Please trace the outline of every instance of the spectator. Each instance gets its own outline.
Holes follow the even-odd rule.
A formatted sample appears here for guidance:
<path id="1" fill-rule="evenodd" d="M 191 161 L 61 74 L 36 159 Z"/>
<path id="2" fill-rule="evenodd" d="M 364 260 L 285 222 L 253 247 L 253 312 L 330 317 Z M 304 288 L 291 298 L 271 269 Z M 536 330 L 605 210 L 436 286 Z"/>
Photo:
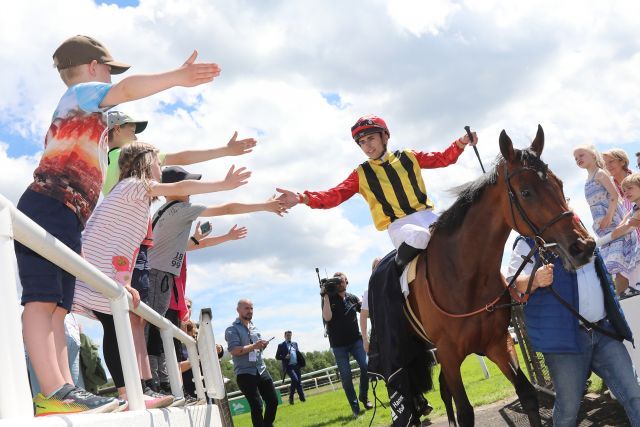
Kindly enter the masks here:
<path id="1" fill-rule="evenodd" d="M 305 402 L 306 400 L 301 382 L 301 373 L 300 369 L 305 366 L 304 357 L 300 351 L 297 343 L 292 341 L 292 331 L 285 331 L 284 335 L 285 339 L 277 348 L 276 359 L 282 361 L 283 379 L 285 375 L 289 375 L 291 381 L 289 393 L 289 403 L 293 406 L 295 391 L 297 390 L 300 401 Z"/>
<path id="2" fill-rule="evenodd" d="M 170 304 L 171 296 L 176 289 L 175 282 L 180 273 L 188 245 L 192 223 L 200 216 L 207 217 L 248 213 L 262 211 L 271 212 L 281 216 L 287 211 L 275 197 L 260 203 L 228 203 L 209 207 L 190 203 L 188 195 L 166 197 L 167 202 L 155 213 L 152 225 L 154 246 L 148 251 L 148 260 L 150 269 L 149 278 L 149 305 L 164 317 Z M 162 341 L 157 327 L 148 324 L 148 352 L 154 381 L 158 381 L 168 387 L 168 379 L 159 375 L 164 364 L 162 359 L 163 351 Z M 184 180 L 200 180 L 201 174 L 192 174 L 178 166 L 164 168 L 162 172 L 162 183 L 167 185 L 179 183 Z M 251 173 L 241 168 L 234 172 L 233 165 L 228 174 L 239 174 L 244 177 L 243 185 L 249 177 Z"/>
<path id="3" fill-rule="evenodd" d="M 323 299 L 322 306 L 322 312 L 323 318 L 327 325 L 327 331 L 331 349 L 335 357 L 344 391 L 354 416 L 357 417 L 361 412 L 359 401 L 363 403 L 366 410 L 374 407 L 368 399 L 368 388 L 367 359 L 358 325 L 357 312 L 361 312 L 361 302 L 357 296 L 346 292 L 348 280 L 344 273 L 337 272 L 333 275 L 341 280 L 337 294 L 329 295 L 322 289 L 321 294 Z M 359 396 L 357 397 L 353 386 L 351 369 L 349 359 L 350 353 L 354 358 L 360 367 L 360 377 Z"/>
<path id="4" fill-rule="evenodd" d="M 574 151 L 576 164 L 587 171 L 588 175 L 585 185 L 585 196 L 590 208 L 593 219 L 593 230 L 599 238 L 612 232 L 622 221 L 624 215 L 617 191 L 608 174 L 602 169 L 603 163 L 601 156 L 592 145 L 585 145 L 577 147 Z M 616 290 L 618 294 L 622 293 L 626 287 L 627 282 L 626 278 L 635 265 L 633 258 L 638 241 L 636 233 L 629 233 L 601 246 L 601 253 L 609 272 L 616 277 Z"/>
<path id="5" fill-rule="evenodd" d="M 560 259 L 537 270 L 533 280 L 530 299 L 524 309 L 526 328 L 534 350 L 543 354 L 550 373 L 556 395 L 553 411 L 553 423 L 555 427 L 575 426 L 585 383 L 591 371 L 600 376 L 622 404 L 632 425 L 640 426 L 640 387 L 636 381 L 630 357 L 621 339 L 632 341 L 632 336 L 614 292 L 613 285 L 602 258 L 597 250 L 593 261 L 575 271 L 565 269 Z M 511 279 L 533 245 L 532 239 L 519 237 L 515 242 L 506 279 Z M 522 293 L 526 291 L 533 268 L 529 262 L 516 280 L 517 290 Z M 550 291 L 550 285 L 571 308 L 572 312 Z M 541 255 L 538 251 L 535 256 L 538 260 Z"/>
<path id="6" fill-rule="evenodd" d="M 225 330 L 225 338 L 232 358 L 237 384 L 250 405 L 252 422 L 254 427 L 272 427 L 275 420 L 278 402 L 276 391 L 271 377 L 262 358 L 262 354 L 270 340 L 264 340 L 252 321 L 253 315 L 253 303 L 247 299 L 240 299 L 237 305 L 238 318 Z M 265 403 L 264 415 L 262 399 Z"/>
<path id="7" fill-rule="evenodd" d="M 636 152 L 636 165 L 639 170 L 640 168 L 640 152 Z"/>
<path id="8" fill-rule="evenodd" d="M 45 148 L 40 162 L 34 173 L 34 181 L 20 198 L 17 208 L 79 255 L 82 251 L 81 232 L 97 203 L 103 180 L 103 170 L 106 165 L 106 124 L 102 113 L 118 104 L 147 97 L 175 86 L 194 86 L 210 82 L 221 72 L 217 64 L 195 64 L 196 52 L 178 69 L 166 73 L 131 76 L 113 85 L 110 75 L 125 72 L 130 65 L 115 61 L 104 45 L 90 37 L 78 35 L 65 40 L 53 54 L 54 64 L 67 88 L 56 108 L 45 141 Z M 20 279 L 23 289 L 21 301 L 24 306 L 23 319 L 23 335 L 26 347 L 42 390 L 34 399 L 36 415 L 59 414 L 83 412 L 109 412 L 121 407 L 117 399 L 99 397 L 73 385 L 69 369 L 63 319 L 72 307 L 76 279 L 59 267 L 22 245 L 16 242 L 16 255 Z"/>

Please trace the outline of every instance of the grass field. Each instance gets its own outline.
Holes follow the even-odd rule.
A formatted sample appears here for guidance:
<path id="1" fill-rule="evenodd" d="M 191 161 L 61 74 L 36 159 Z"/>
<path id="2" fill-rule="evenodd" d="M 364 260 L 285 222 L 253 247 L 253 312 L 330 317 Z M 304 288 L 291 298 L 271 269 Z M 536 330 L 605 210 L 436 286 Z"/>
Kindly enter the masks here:
<path id="1" fill-rule="evenodd" d="M 357 419 L 352 418 L 351 411 L 341 386 L 334 391 L 329 387 L 316 391 L 310 389 L 307 393 L 307 402 L 301 403 L 296 399 L 295 405 L 288 405 L 286 396 L 283 396 L 283 404 L 279 406 L 276 418 L 276 426 L 300 427 L 305 426 L 368 426 L 374 411 L 368 411 Z M 490 379 L 485 379 L 476 356 L 469 356 L 462 365 L 462 374 L 465 387 L 471 403 L 475 407 L 498 401 L 515 394 L 514 388 L 491 361 L 485 358 L 490 374 Z M 379 382 L 376 388 L 376 394 L 388 409 L 382 408 L 379 403 L 372 426 L 390 426 L 391 419 L 386 388 L 383 382 Z M 433 419 L 446 415 L 443 403 L 440 398 L 438 383 L 439 365 L 434 371 L 434 382 L 437 387 L 426 395 L 434 410 L 429 417 Z M 239 427 L 251 426 L 250 413 L 234 417 L 234 424 Z M 370 384 L 369 396 L 373 403 L 373 397 Z"/>

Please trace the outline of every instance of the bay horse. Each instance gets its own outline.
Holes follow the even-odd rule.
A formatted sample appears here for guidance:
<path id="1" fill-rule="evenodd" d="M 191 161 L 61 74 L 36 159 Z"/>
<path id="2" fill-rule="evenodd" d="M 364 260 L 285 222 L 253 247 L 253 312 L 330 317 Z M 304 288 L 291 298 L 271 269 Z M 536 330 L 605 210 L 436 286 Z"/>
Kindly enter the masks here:
<path id="1" fill-rule="evenodd" d="M 504 248 L 511 230 L 544 242 L 556 244 L 555 251 L 559 254 L 566 268 L 572 270 L 587 263 L 593 254 L 595 243 L 587 231 L 567 206 L 561 182 L 540 158 L 544 145 L 544 132 L 539 124 L 537 134 L 530 147 L 522 150 L 514 149 L 512 142 L 504 130 L 500 133 L 499 142 L 501 154 L 494 169 L 476 180 L 460 188 L 458 198 L 450 208 L 444 212 L 433 226 L 431 240 L 418 262 L 416 279 L 410 284 L 409 307 L 422 325 L 422 331 L 437 348 L 437 358 L 441 365 L 440 392 L 445 405 L 450 426 L 457 426 L 451 399 L 455 402 L 458 425 L 465 427 L 474 425 L 474 413 L 465 391 L 460 372 L 460 365 L 468 354 L 483 353 L 496 364 L 513 385 L 532 426 L 541 426 L 537 396 L 534 388 L 520 369 L 512 339 L 508 331 L 511 301 L 506 282 L 500 271 Z"/>

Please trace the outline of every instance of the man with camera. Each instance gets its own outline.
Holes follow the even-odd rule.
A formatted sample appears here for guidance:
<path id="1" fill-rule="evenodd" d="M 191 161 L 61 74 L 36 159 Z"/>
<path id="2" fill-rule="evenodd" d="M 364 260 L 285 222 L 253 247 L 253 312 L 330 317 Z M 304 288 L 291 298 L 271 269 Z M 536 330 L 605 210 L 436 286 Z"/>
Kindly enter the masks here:
<path id="1" fill-rule="evenodd" d="M 298 347 L 298 343 L 292 341 L 292 331 L 285 331 L 284 336 L 286 340 L 279 344 L 277 350 L 275 358 L 282 361 L 283 377 L 283 382 L 285 375 L 289 375 L 291 380 L 289 394 L 289 403 L 293 406 L 295 392 L 297 391 L 301 402 L 305 402 L 306 401 L 301 381 L 301 373 L 300 369 L 304 367 L 306 363 L 303 354 Z"/>
<path id="2" fill-rule="evenodd" d="M 361 412 L 359 401 L 364 405 L 365 409 L 370 409 L 374 407 L 368 399 L 368 386 L 367 361 L 362 339 L 358 326 L 358 318 L 357 314 L 361 308 L 361 302 L 357 296 L 346 292 L 348 280 L 344 273 L 336 272 L 332 278 L 321 281 L 322 311 L 323 318 L 326 324 L 331 349 L 335 357 L 344 391 L 352 410 L 354 417 L 358 416 Z M 352 375 L 349 360 L 349 353 L 353 356 L 360 368 L 360 380 L 359 395 L 357 398 L 352 381 Z"/>

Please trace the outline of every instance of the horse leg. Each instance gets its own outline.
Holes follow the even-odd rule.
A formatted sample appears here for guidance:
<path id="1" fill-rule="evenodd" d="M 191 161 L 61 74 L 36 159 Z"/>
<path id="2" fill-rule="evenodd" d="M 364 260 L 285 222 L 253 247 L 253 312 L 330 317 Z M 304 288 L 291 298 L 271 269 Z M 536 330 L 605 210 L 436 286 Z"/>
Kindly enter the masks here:
<path id="1" fill-rule="evenodd" d="M 456 427 L 456 422 L 453 407 L 452 400 L 452 396 L 450 392 L 444 379 L 444 376 L 441 370 L 439 377 L 440 388 L 440 392 L 441 398 L 445 406 L 450 427 Z"/>
<path id="2" fill-rule="evenodd" d="M 542 426 L 539 410 L 539 404 L 535 388 L 520 369 L 516 354 L 511 337 L 507 337 L 508 342 L 506 348 L 503 344 L 490 347 L 487 351 L 487 355 L 500 369 L 507 378 L 514 386 L 521 404 L 528 417 L 531 426 L 538 427 Z"/>
<path id="3" fill-rule="evenodd" d="M 460 427 L 470 427 L 474 425 L 474 415 L 473 408 L 469 401 L 461 378 L 460 367 L 465 356 L 460 355 L 453 351 L 447 351 L 439 345 L 438 347 L 439 359 L 441 362 L 441 369 L 448 391 L 453 398 L 456 408 L 457 422 Z M 452 344 L 451 348 L 456 348 Z"/>

